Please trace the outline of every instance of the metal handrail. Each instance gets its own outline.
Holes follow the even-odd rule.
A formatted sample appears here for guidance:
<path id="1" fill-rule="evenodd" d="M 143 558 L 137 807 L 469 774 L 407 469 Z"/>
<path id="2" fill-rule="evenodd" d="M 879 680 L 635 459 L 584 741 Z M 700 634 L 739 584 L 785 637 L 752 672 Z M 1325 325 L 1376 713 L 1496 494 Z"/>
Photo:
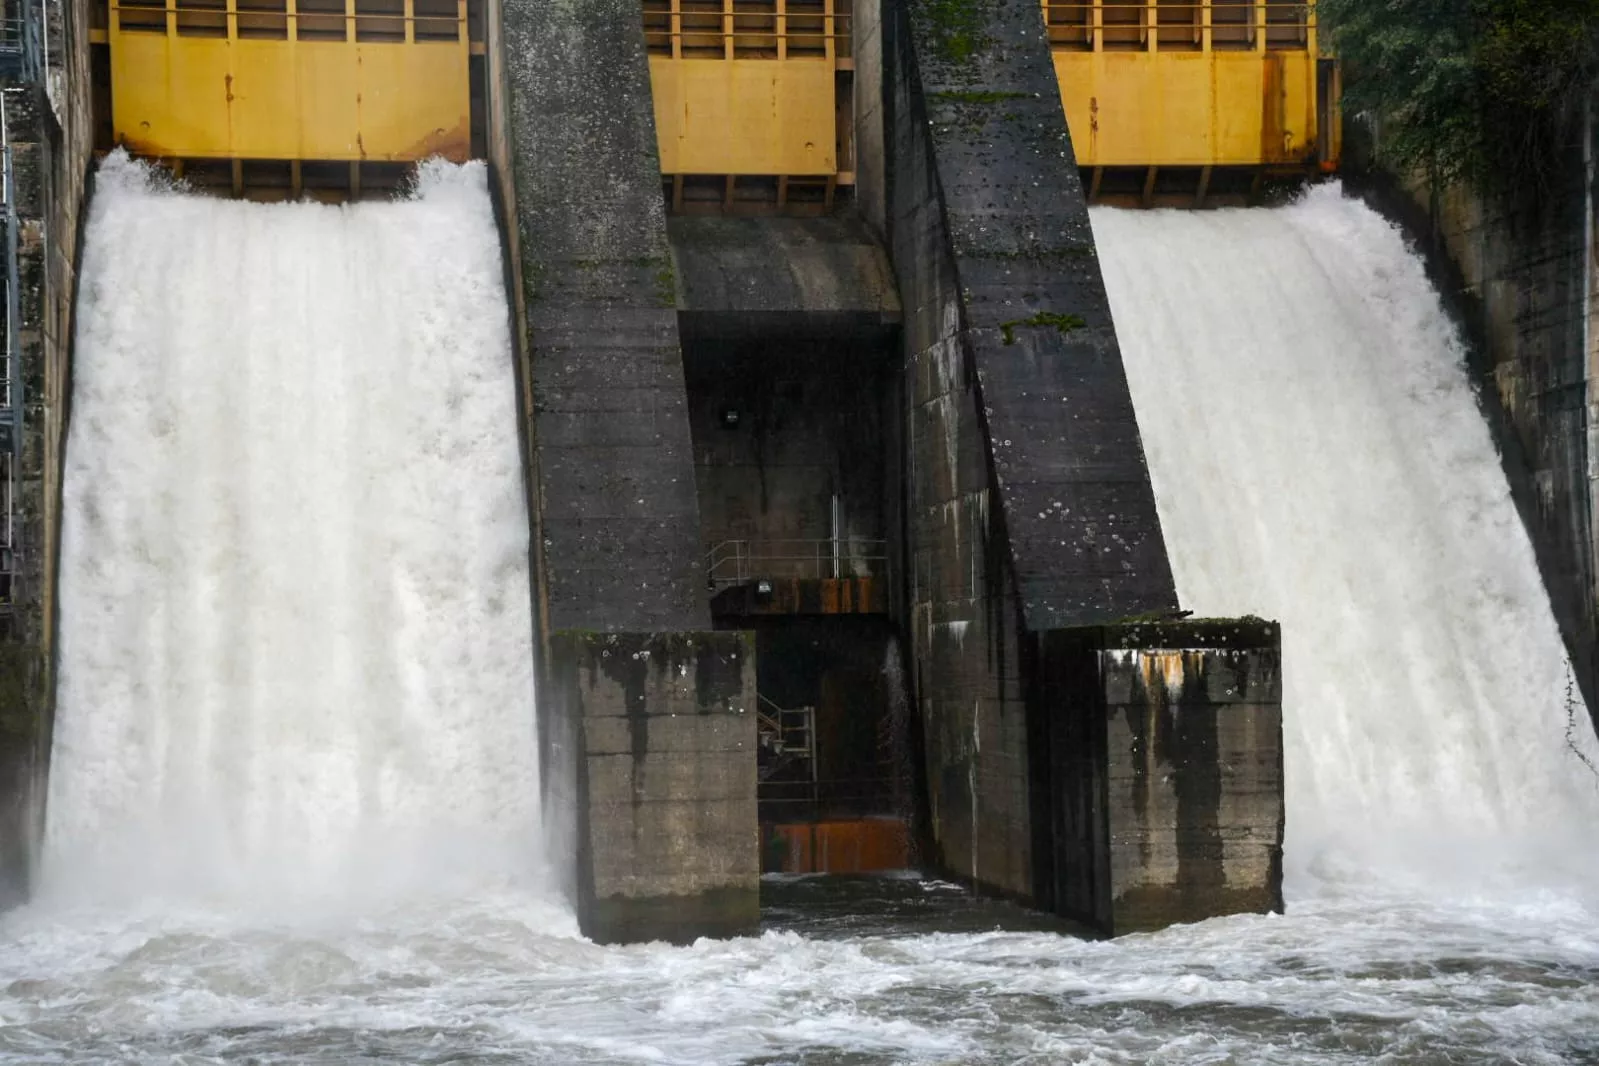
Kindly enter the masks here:
<path id="1" fill-rule="evenodd" d="M 27 84 L 36 84 L 42 80 L 45 50 L 43 37 L 42 14 L 37 0 L 18 0 L 15 9 L 20 9 L 20 14 L 0 20 L 0 78 Z"/>
<path id="2" fill-rule="evenodd" d="M 785 40 L 801 39 L 806 40 L 847 40 L 850 34 L 838 32 L 832 33 L 801 31 L 790 31 L 781 33 L 751 30 L 738 30 L 731 33 L 710 29 L 701 30 L 689 29 L 678 31 L 660 30 L 647 28 L 646 33 L 651 38 L 721 38 Z"/>
<path id="3" fill-rule="evenodd" d="M 283 7 L 241 7 L 238 0 L 223 0 L 221 4 L 195 3 L 190 0 L 110 0 L 109 9 L 114 14 L 113 27 L 117 33 L 196 35 L 195 29 L 222 29 L 222 35 L 233 38 L 244 29 L 257 30 L 269 24 L 276 35 L 289 36 L 289 30 L 342 25 L 347 39 L 376 27 L 406 27 L 406 36 L 422 44 L 458 43 L 466 39 L 467 6 L 464 0 L 458 0 L 454 14 L 407 14 L 399 12 L 300 10 L 298 0 L 282 0 Z M 337 32 L 318 28 L 317 33 Z M 199 18 L 204 22 L 185 22 Z"/>
<path id="4" fill-rule="evenodd" d="M 772 0 L 771 8 L 752 9 L 742 0 L 721 0 L 720 9 L 685 8 L 684 0 L 644 0 L 642 7 L 647 46 L 653 55 L 677 58 L 772 59 L 835 59 L 848 54 L 853 14 L 841 0 L 822 0 L 817 6 L 789 9 L 794 0 Z"/>
<path id="5" fill-rule="evenodd" d="M 887 540 L 848 537 L 832 538 L 749 540 L 725 540 L 714 545 L 706 554 L 704 560 L 709 586 L 719 588 L 745 584 L 763 578 L 791 578 L 814 579 L 875 576 L 887 571 Z"/>
<path id="6" fill-rule="evenodd" d="M 776 753 L 790 753 L 806 758 L 814 758 L 814 707 L 783 708 L 764 695 L 758 694 L 757 699 L 758 727 L 764 727 L 765 734 L 769 739 L 768 747 Z M 789 737 L 799 737 L 792 742 Z"/>
<path id="7" fill-rule="evenodd" d="M 18 545 L 15 505 L 15 479 L 21 456 L 24 400 L 24 385 L 20 372 L 20 280 L 18 234 L 19 224 L 16 209 L 14 163 L 9 134 L 9 119 L 4 96 L 0 94 L 0 197 L 5 233 L 4 351 L 0 355 L 0 422 L 8 439 L 0 450 L 0 490 L 5 498 L 0 503 L 0 610 L 9 610 L 15 601 Z"/>
<path id="8" fill-rule="evenodd" d="M 810 779 L 814 783 L 817 773 L 815 742 L 815 707 L 785 708 L 780 706 L 764 695 L 757 693 L 757 724 L 760 748 L 774 757 L 760 768 L 758 775 L 761 781 L 767 780 L 785 765 L 797 761 L 808 765 Z"/>
<path id="9" fill-rule="evenodd" d="M 1316 25 L 1314 0 L 1241 0 L 1232 3 L 1215 0 L 1157 0 L 1150 2 L 1103 0 L 1041 0 L 1046 26 L 1053 48 L 1072 51 L 1110 49 L 1178 48 L 1183 51 L 1256 49 L 1266 44 L 1279 51 L 1284 44 L 1309 47 Z M 1136 40 L 1116 35 L 1136 32 Z"/>

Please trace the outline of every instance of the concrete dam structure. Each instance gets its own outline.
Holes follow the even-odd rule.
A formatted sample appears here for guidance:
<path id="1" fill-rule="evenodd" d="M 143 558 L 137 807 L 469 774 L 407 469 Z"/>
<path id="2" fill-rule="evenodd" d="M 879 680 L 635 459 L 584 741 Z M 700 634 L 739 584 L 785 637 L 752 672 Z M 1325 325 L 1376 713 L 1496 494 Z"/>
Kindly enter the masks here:
<path id="1" fill-rule="evenodd" d="M 1599 766 L 1557 572 L 1544 570 L 1469 376 L 1466 346 L 1399 230 L 1326 178 L 1341 165 L 1337 74 L 1310 4 L 999 0 L 33 0 L 0 25 L 6 343 L 0 423 L 0 1061 L 111 1061 L 1010 1064 L 1019 1061 L 1589 1061 L 1598 1052 Z"/>
<path id="2" fill-rule="evenodd" d="M 563 1060 L 952 1062 L 1071 1061 L 1109 1041 L 1129 1061 L 1194 1047 L 1195 1026 L 1241 1062 L 1347 1054 L 1338 1041 L 1401 1055 L 1441 996 L 1465 1062 L 1521 1046 L 1527 1034 L 1443 980 L 1453 957 L 1516 1003 L 1551 997 L 1540 1038 L 1554 1057 L 1585 1053 L 1588 898 L 1577 889 L 1599 802 L 1599 751 L 1536 557 L 1464 370 L 1462 342 L 1398 231 L 1337 186 L 1338 78 L 1309 5 L 890 0 L 52 0 L 24 11 L 4 107 L 9 274 L 7 531 L 0 728 L 0 893 L 0 1057 L 242 1055 L 275 1062 L 517 1054 Z M 1325 1025 L 1308 1023 L 1411 957 L 1426 959 L 1397 1016 L 1363 1000 Z M 1263 1000 L 1282 1012 L 1257 1035 L 1234 1015 Z M 917 914 L 960 898 L 971 914 L 923 928 Z M 1021 990 L 962 1031 L 985 988 Z M 1307 187 L 1274 208 L 1261 198 L 1281 182 Z M 1371 912 L 1396 916 L 1387 941 L 1366 929 Z M 1150 1010 L 1149 1038 L 1113 1012 Z M 1503 936 L 1537 945 L 1503 966 Z"/>
<path id="3" fill-rule="evenodd" d="M 13 892 L 67 853 L 207 851 L 240 834 L 325 840 L 323 861 L 365 853 L 450 773 L 485 780 L 479 817 L 503 828 L 542 808 L 545 863 L 596 940 L 683 938 L 755 928 L 761 872 L 858 873 L 922 865 L 1112 933 L 1281 903 L 1282 805 L 1278 629 L 1256 619 L 1183 624 L 1089 225 L 1044 22 L 1086 18 L 1025 3 L 995 8 L 970 56 L 927 11 L 836 3 L 599 5 L 208 3 L 92 4 L 70 41 L 89 62 L 62 82 L 61 116 L 93 128 L 78 166 L 105 152 L 77 291 L 75 411 L 57 506 L 41 495 L 62 571 L 39 576 L 60 635 L 15 748 Z M 419 159 L 478 160 L 502 235 L 503 299 L 477 254 L 471 309 L 422 275 L 382 284 L 423 243 L 330 245 L 338 231 L 404 219 L 361 202 L 396 197 L 426 213 L 446 170 L 405 176 Z M 1196 38 L 1192 54 L 1249 76 L 1299 62 L 1269 113 L 1315 116 L 1312 25 L 1301 10 L 1289 32 Z M 1214 799 L 1169 810 L 1129 796 L 1163 789 L 1096 722 L 1124 717 L 1164 753 L 1178 711 L 1217 719 L 1241 747 L 1162 754 L 1158 762 Z M 451 383 L 448 367 L 503 360 L 528 510 L 517 520 L 502 483 L 489 489 L 483 371 Z M 1057 51 L 1157 62 L 1161 45 L 1055 29 Z M 284 499 L 305 550 L 256 559 L 268 494 Z M 1319 166 L 1312 121 L 1288 153 L 1250 161 L 1216 141 L 1216 166 Z M 170 304 L 208 277 L 231 278 L 250 308 Z M 379 323 L 395 331 L 393 393 L 359 362 Z M 1142 164 L 1151 180 L 1206 149 L 1155 138 Z M 124 196 L 134 168 L 120 152 L 152 161 L 181 188 Z M 252 362 L 281 346 L 294 389 L 265 395 Z M 495 521 L 526 533 L 526 579 L 507 566 Z M 382 488 L 390 467 L 435 496 L 430 520 L 400 487 Z M 338 509 L 360 499 L 392 519 L 375 527 Z M 81 210 L 71 183 L 42 189 L 53 208 Z M 516 656 L 502 625 L 530 641 L 523 673 L 504 673 Z M 215 215 L 199 196 L 273 204 Z M 497 790 L 510 766 L 527 768 L 516 803 Z M 425 732 L 383 734 L 394 715 L 427 719 Z M 1111 141 L 1092 167 L 1140 162 Z M 147 263 L 115 249 L 151 243 L 172 249 Z M 236 349 L 237 367 L 196 362 L 215 346 Z M 1138 672 L 1149 656 L 1184 668 Z M 61 453 L 61 425 L 38 427 Z"/>

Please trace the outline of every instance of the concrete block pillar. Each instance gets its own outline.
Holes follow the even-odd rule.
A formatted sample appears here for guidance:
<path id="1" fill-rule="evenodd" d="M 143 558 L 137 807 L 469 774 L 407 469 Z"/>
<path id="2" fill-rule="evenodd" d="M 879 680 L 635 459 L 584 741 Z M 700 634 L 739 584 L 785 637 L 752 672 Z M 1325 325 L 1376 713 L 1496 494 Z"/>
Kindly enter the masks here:
<path id="1" fill-rule="evenodd" d="M 759 916 L 756 672 L 754 634 L 736 632 L 613 633 L 563 631 L 551 637 L 552 676 L 541 686 L 547 737 L 548 796 L 556 819 L 570 814 L 575 831 L 575 895 L 584 934 L 602 943 L 666 940 L 682 943 L 703 936 L 736 936 L 755 932 Z"/>
<path id="2" fill-rule="evenodd" d="M 1090 923 L 1113 935 L 1234 913 L 1281 911 L 1284 824 L 1280 629 L 1257 618 L 1124 624 L 1056 630 L 1040 636 L 1030 732 L 1034 742 L 1031 772 L 1034 822 L 1038 903 L 1057 913 Z"/>

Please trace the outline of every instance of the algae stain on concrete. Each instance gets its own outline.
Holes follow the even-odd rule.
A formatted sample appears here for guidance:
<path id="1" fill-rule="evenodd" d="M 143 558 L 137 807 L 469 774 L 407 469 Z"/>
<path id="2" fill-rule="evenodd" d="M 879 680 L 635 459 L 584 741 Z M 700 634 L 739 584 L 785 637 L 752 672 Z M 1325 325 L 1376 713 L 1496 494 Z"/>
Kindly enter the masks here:
<path id="1" fill-rule="evenodd" d="M 983 0 L 924 0 L 918 6 L 918 13 L 932 32 L 935 49 L 941 58 L 952 63 L 965 62 L 989 44 L 984 28 L 987 5 Z"/>
<path id="2" fill-rule="evenodd" d="M 1016 343 L 1015 331 L 1019 328 L 1039 328 L 1054 327 L 1062 336 L 1087 326 L 1086 322 L 1080 315 L 1041 311 L 1027 318 L 1008 321 L 1001 324 L 1003 345 L 1010 346 Z"/>

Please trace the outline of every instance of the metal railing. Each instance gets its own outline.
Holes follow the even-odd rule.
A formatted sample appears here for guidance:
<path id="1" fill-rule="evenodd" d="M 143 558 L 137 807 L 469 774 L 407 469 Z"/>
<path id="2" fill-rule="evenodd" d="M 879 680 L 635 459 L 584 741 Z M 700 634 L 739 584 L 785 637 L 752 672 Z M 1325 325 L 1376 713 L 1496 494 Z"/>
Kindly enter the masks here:
<path id="1" fill-rule="evenodd" d="M 786 766 L 802 763 L 809 783 L 814 785 L 816 780 L 815 713 L 814 707 L 782 708 L 764 695 L 757 695 L 757 723 L 760 754 L 759 780 L 766 781 Z"/>
<path id="2" fill-rule="evenodd" d="M 678 58 L 771 59 L 847 57 L 850 53 L 850 0 L 643 0 L 646 41 L 651 54 Z"/>
<path id="3" fill-rule="evenodd" d="M 10 0 L 4 7 L 4 17 L 0 21 L 0 79 L 29 84 L 37 83 L 42 79 L 45 50 L 40 0 Z"/>
<path id="4" fill-rule="evenodd" d="M 716 544 L 705 557 L 708 585 L 716 589 L 742 585 L 761 579 L 815 579 L 877 576 L 886 573 L 888 558 L 886 540 L 851 538 L 819 538 L 779 540 L 727 540 Z"/>
<path id="5" fill-rule="evenodd" d="M 20 359 L 20 279 L 18 237 L 19 223 L 16 208 L 14 168 L 8 115 L 4 95 L 0 93 L 0 203 L 5 231 L 4 351 L 0 353 L 0 496 L 0 602 L 0 610 L 9 610 L 14 602 L 18 547 L 15 483 L 21 450 L 24 391 Z"/>
<path id="6" fill-rule="evenodd" d="M 1042 0 L 1049 40 L 1054 49 L 1069 51 L 1234 51 L 1297 50 L 1311 47 L 1315 25 L 1314 1 L 1284 2 L 1277 0 L 1149 0 L 1145 2 L 1083 0 Z"/>
<path id="7" fill-rule="evenodd" d="M 112 0 L 110 4 L 115 32 L 174 36 L 243 39 L 418 43 L 466 41 L 468 11 L 464 0 L 301 0 Z"/>

